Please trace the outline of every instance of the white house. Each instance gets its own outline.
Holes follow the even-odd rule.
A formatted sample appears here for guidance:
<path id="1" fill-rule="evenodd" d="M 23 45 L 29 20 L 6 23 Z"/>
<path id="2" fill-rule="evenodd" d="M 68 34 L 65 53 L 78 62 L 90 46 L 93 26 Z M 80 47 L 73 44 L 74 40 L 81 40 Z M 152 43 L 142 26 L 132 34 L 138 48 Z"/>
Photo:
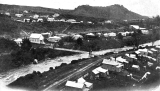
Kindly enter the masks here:
<path id="1" fill-rule="evenodd" d="M 40 16 L 36 14 L 34 15 L 33 16 L 34 19 L 38 19 L 39 17 Z"/>
<path id="2" fill-rule="evenodd" d="M 77 82 L 78 83 L 80 83 L 84 84 L 85 88 L 85 89 L 89 89 L 87 91 L 91 89 L 92 89 L 93 85 L 93 83 L 88 82 L 82 77 L 78 79 Z"/>
<path id="3" fill-rule="evenodd" d="M 132 65 L 132 68 L 139 70 L 140 70 L 140 66 L 138 65 Z"/>
<path id="4" fill-rule="evenodd" d="M 122 36 L 126 36 L 130 33 L 132 33 L 127 31 L 125 32 L 118 32 L 122 34 Z"/>
<path id="5" fill-rule="evenodd" d="M 24 15 L 22 14 L 15 14 L 16 17 L 22 17 Z"/>
<path id="6" fill-rule="evenodd" d="M 108 33 L 104 33 L 104 35 L 103 33 L 104 37 L 108 37 L 109 36 Z"/>
<path id="7" fill-rule="evenodd" d="M 30 13 L 26 10 L 22 11 L 25 13 Z"/>
<path id="8" fill-rule="evenodd" d="M 74 19 L 70 19 L 66 20 L 66 22 L 75 23 L 77 21 Z"/>
<path id="9" fill-rule="evenodd" d="M 61 22 L 65 22 L 65 19 L 60 19 Z"/>
<path id="10" fill-rule="evenodd" d="M 74 34 L 76 35 L 72 35 L 72 37 L 75 41 L 76 40 L 79 38 L 83 38 L 83 36 L 78 34 Z"/>
<path id="11" fill-rule="evenodd" d="M 107 34 L 109 35 L 107 36 L 114 37 L 116 36 L 116 33 L 112 32 Z"/>
<path id="12" fill-rule="evenodd" d="M 137 25 L 131 25 L 129 26 L 135 29 L 139 29 L 141 28 Z"/>
<path id="13" fill-rule="evenodd" d="M 109 24 L 113 23 L 113 20 L 108 20 L 103 23 L 105 23 Z"/>
<path id="14" fill-rule="evenodd" d="M 5 12 L 5 15 L 10 16 L 10 13 L 9 12 Z"/>
<path id="15" fill-rule="evenodd" d="M 115 61 L 108 59 L 103 59 L 102 65 L 103 64 L 101 67 L 104 69 L 108 69 L 110 71 L 120 72 L 121 71 L 123 66 L 125 66 L 123 64 L 116 61 Z"/>
<path id="16" fill-rule="evenodd" d="M 102 65 L 103 64 L 105 64 L 115 66 L 124 65 L 120 63 L 109 59 L 103 59 Z"/>
<path id="17" fill-rule="evenodd" d="M 43 19 L 42 18 L 38 18 L 37 21 L 38 22 L 43 22 Z"/>
<path id="18" fill-rule="evenodd" d="M 95 34 L 91 33 L 89 33 L 85 35 L 89 36 L 95 36 Z"/>
<path id="19" fill-rule="evenodd" d="M 146 49 L 139 49 L 136 51 L 134 52 L 137 53 L 139 55 L 143 55 L 141 56 L 146 55 L 148 55 L 148 49 L 144 48 Z"/>
<path id="20" fill-rule="evenodd" d="M 52 15 L 54 18 L 59 16 L 61 14 L 55 13 L 56 14 Z"/>
<path id="21" fill-rule="evenodd" d="M 44 38 L 42 34 L 34 33 L 32 33 L 29 38 L 29 39 L 32 43 L 43 44 L 44 44 Z"/>
<path id="22" fill-rule="evenodd" d="M 83 91 L 85 89 L 85 85 L 82 83 L 77 83 L 74 81 L 67 81 L 65 85 L 66 87 L 75 88 L 77 90 L 82 90 Z"/>
<path id="23" fill-rule="evenodd" d="M 130 58 L 137 59 L 135 54 L 126 54 L 124 55 Z"/>
<path id="24" fill-rule="evenodd" d="M 154 52 L 159 51 L 153 48 L 149 49 Z"/>
<path id="25" fill-rule="evenodd" d="M 127 59 L 125 59 L 120 56 L 121 57 L 117 57 L 116 60 L 117 61 L 123 63 L 124 62 L 125 63 L 129 63 L 129 62 L 125 60 Z"/>
<path id="26" fill-rule="evenodd" d="M 24 18 L 24 22 L 30 22 L 30 19 L 28 18 Z"/>
<path id="27" fill-rule="evenodd" d="M 53 42 L 57 42 L 62 39 L 60 38 L 62 37 L 54 36 L 53 37 L 49 37 L 48 40 L 48 41 Z"/>
<path id="28" fill-rule="evenodd" d="M 131 28 L 132 26 L 132 28 L 141 30 L 142 34 L 149 34 L 149 31 L 145 29 L 147 28 L 143 28 L 137 25 L 130 25 Z"/>
<path id="29" fill-rule="evenodd" d="M 21 46 L 22 40 L 23 39 L 19 38 L 14 40 L 19 46 Z"/>
<path id="30" fill-rule="evenodd" d="M 88 24 L 92 24 L 92 22 L 91 21 L 87 21 Z"/>
<path id="31" fill-rule="evenodd" d="M 101 67 L 99 67 L 91 71 L 95 74 L 101 73 L 105 73 L 104 74 L 106 73 L 109 74 L 108 71 L 108 69 L 105 69 Z"/>
<path id="32" fill-rule="evenodd" d="M 51 22 L 55 20 L 55 18 L 47 18 L 47 21 Z"/>
<path id="33" fill-rule="evenodd" d="M 147 30 L 141 30 L 142 34 L 149 34 L 149 31 Z"/>

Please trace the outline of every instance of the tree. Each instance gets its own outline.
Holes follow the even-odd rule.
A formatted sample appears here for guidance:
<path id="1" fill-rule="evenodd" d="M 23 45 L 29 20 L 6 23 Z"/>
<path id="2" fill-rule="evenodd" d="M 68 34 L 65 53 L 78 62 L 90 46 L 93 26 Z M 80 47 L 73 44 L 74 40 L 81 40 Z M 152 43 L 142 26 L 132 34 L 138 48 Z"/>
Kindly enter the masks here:
<path id="1" fill-rule="evenodd" d="M 154 16 L 154 21 L 155 25 L 159 26 L 160 24 L 160 16 L 158 14 L 155 18 Z"/>
<path id="2" fill-rule="evenodd" d="M 138 49 L 138 47 L 140 43 L 140 36 L 142 35 L 137 32 L 134 32 L 132 36 L 134 39 L 133 40 L 134 44 Z"/>
<path id="3" fill-rule="evenodd" d="M 122 40 L 123 38 L 122 34 L 120 33 L 119 32 L 117 36 L 118 38 L 118 39 Z"/>
<path id="4" fill-rule="evenodd" d="M 152 31 L 152 36 L 151 34 L 152 42 L 152 47 L 154 43 L 154 41 L 159 39 L 159 28 L 154 28 Z"/>
<path id="5" fill-rule="evenodd" d="M 82 46 L 83 45 L 83 41 L 82 38 L 78 38 L 77 41 L 76 41 L 79 46 Z"/>
<path id="6" fill-rule="evenodd" d="M 139 28 L 137 31 L 138 35 L 141 35 L 142 33 L 142 32 Z"/>
<path id="7" fill-rule="evenodd" d="M 24 51 L 29 51 L 31 49 L 32 45 L 29 39 L 25 38 L 27 39 L 23 39 L 21 45 L 21 49 Z"/>

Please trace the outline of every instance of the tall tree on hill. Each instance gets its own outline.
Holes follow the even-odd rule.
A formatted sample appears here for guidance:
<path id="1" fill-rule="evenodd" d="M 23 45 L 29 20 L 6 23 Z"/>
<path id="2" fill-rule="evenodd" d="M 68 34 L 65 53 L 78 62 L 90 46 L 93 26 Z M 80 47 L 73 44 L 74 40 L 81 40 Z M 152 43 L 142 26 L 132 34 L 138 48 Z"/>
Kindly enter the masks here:
<path id="1" fill-rule="evenodd" d="M 29 51 L 31 49 L 32 45 L 29 39 L 25 38 L 27 39 L 23 39 L 22 41 L 21 48 L 23 51 Z"/>
<path id="2" fill-rule="evenodd" d="M 133 32 L 132 37 L 134 38 L 133 41 L 136 48 L 137 46 L 137 49 L 140 43 L 140 38 L 141 40 L 140 36 L 141 38 L 141 34 L 137 32 L 134 31 L 134 34 Z"/>
<path id="3" fill-rule="evenodd" d="M 160 24 L 160 16 L 158 14 L 155 18 L 154 16 L 154 21 L 155 25 L 159 26 Z"/>
<path id="4" fill-rule="evenodd" d="M 83 45 L 83 41 L 82 38 L 79 38 L 76 40 L 78 45 L 81 46 Z"/>
<path id="5" fill-rule="evenodd" d="M 156 28 L 152 29 L 152 36 L 151 34 L 152 42 L 152 47 L 153 45 L 155 41 L 155 40 L 159 40 L 160 36 L 159 38 L 160 32 L 159 31 L 160 29 L 159 28 Z"/>
<path id="6" fill-rule="evenodd" d="M 118 39 L 122 40 L 123 38 L 122 34 L 120 33 L 119 32 L 117 36 L 118 38 Z"/>
<path id="7" fill-rule="evenodd" d="M 117 36 L 120 41 L 121 47 L 125 46 L 124 45 L 123 38 L 123 36 L 120 32 Z"/>

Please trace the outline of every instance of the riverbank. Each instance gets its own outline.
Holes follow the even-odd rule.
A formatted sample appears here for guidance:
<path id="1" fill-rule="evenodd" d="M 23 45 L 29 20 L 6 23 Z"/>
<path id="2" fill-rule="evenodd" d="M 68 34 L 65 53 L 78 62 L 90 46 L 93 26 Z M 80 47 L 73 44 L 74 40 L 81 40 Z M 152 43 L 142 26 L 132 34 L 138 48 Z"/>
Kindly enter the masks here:
<path id="1" fill-rule="evenodd" d="M 59 57 L 58 57 L 54 59 L 47 60 L 41 63 L 37 64 L 33 64 L 19 68 L 20 69 L 14 69 L 7 72 L 1 73 L 0 76 L 0 82 L 3 82 L 3 84 L 7 85 L 11 83 L 17 79 L 18 78 L 22 76 L 24 76 L 33 72 L 34 71 L 40 71 L 41 73 L 45 71 L 49 71 L 47 70 L 51 67 L 56 68 L 54 67 L 59 66 L 63 63 L 67 63 L 67 64 L 71 63 L 72 60 L 76 60 L 85 58 L 89 58 L 90 57 L 88 53 L 83 53 L 85 54 L 78 54 L 69 56 Z M 106 50 L 91 52 L 95 55 L 103 55 L 108 52 L 112 52 L 126 50 L 133 48 L 134 47 L 126 47 L 124 48 L 110 49 Z M 160 45 L 160 40 L 159 40 L 155 42 L 154 45 Z M 147 43 L 147 45 L 151 45 L 153 43 Z"/>

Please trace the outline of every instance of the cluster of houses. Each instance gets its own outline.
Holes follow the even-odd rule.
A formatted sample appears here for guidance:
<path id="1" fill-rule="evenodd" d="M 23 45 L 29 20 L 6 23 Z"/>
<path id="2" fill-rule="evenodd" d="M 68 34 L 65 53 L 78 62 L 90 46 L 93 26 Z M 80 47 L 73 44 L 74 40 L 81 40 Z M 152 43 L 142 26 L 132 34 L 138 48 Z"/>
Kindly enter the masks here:
<path id="1" fill-rule="evenodd" d="M 44 15 L 34 14 L 28 14 L 30 13 L 26 10 L 24 11 L 22 12 L 24 13 L 18 13 L 14 15 L 15 18 L 16 16 L 15 21 L 24 22 L 42 22 L 46 21 L 51 22 L 62 22 L 77 23 L 83 23 L 83 21 L 78 22 L 74 19 L 67 19 L 61 18 L 63 19 L 57 19 L 58 16 L 59 18 L 60 14 L 56 13 L 52 15 L 46 15 L 48 14 Z M 91 23 L 93 22 L 89 22 L 87 23 Z"/>
<path id="2" fill-rule="evenodd" d="M 29 37 L 28 36 L 29 40 L 33 43 L 40 44 L 45 44 L 46 41 L 45 40 L 49 41 L 50 42 L 54 42 L 52 43 L 60 41 L 63 37 L 71 36 L 74 40 L 77 40 L 78 38 L 82 38 L 86 37 L 91 38 L 89 37 L 93 38 L 99 36 L 99 37 L 102 36 L 108 38 L 108 37 L 110 38 L 114 38 L 118 35 L 117 34 L 121 33 L 124 37 L 129 35 L 130 34 L 135 33 L 132 31 L 127 31 L 123 32 L 117 32 L 119 33 L 111 32 L 107 33 L 97 32 L 81 33 L 77 34 L 57 34 L 53 36 L 52 37 L 52 33 L 51 32 L 43 33 L 31 33 Z M 22 43 L 22 39 L 19 38 L 14 41 L 18 44 L 21 44 Z"/>
<path id="3" fill-rule="evenodd" d="M 143 28 L 137 25 L 130 25 L 130 28 L 133 28 L 137 30 L 141 30 L 142 34 L 149 34 L 149 30 L 148 30 L 145 28 Z"/>
<path id="4" fill-rule="evenodd" d="M 0 11 L 0 14 L 4 14 L 4 15 L 8 16 L 12 15 L 8 12 L 6 12 Z"/>
<path id="5" fill-rule="evenodd" d="M 52 36 L 52 33 L 51 32 L 47 32 L 47 33 L 32 33 L 27 37 L 30 40 L 31 43 L 35 43 L 35 44 L 46 44 L 46 41 L 48 42 L 55 43 L 62 39 L 61 38 L 62 36 Z M 19 38 L 14 40 L 20 46 L 22 42 L 22 38 Z M 45 40 L 47 40 L 45 41 Z"/>
<path id="6" fill-rule="evenodd" d="M 74 89 L 79 89 L 79 91 L 86 91 L 84 88 L 91 88 L 87 90 L 87 91 L 90 90 L 93 86 L 93 84 L 97 84 L 91 81 L 93 80 L 97 80 L 102 78 L 100 77 L 109 77 L 112 72 L 119 73 L 123 73 L 124 75 L 124 76 L 128 77 L 133 80 L 138 82 L 145 81 L 148 77 L 152 72 L 147 71 L 149 70 L 143 70 L 147 68 L 147 67 L 151 67 L 155 64 L 160 62 L 155 58 L 155 54 L 157 55 L 159 54 L 160 46 L 157 46 L 153 48 L 147 48 L 139 49 L 131 53 L 128 53 L 122 56 L 123 55 L 116 57 L 111 57 L 107 59 L 103 59 L 101 64 L 100 64 L 90 72 L 87 73 L 87 76 L 83 76 L 85 77 L 83 79 L 87 79 L 87 77 L 88 77 L 92 83 L 90 83 L 89 87 L 87 86 L 89 85 L 85 85 L 85 80 L 82 80 L 83 84 L 81 84 L 80 86 L 79 81 L 67 81 L 65 85 L 67 88 Z M 141 72 L 142 70 L 145 72 L 141 73 L 144 74 L 138 78 L 134 78 L 135 74 L 134 72 Z M 144 64 L 143 66 L 137 63 L 137 61 L 141 61 L 142 64 Z M 157 70 L 159 70 L 160 68 L 160 66 L 158 66 L 154 69 Z M 145 59 L 146 57 L 148 60 Z M 132 70 L 134 71 L 129 71 Z M 144 59 L 142 59 L 143 57 Z M 79 78 L 81 79 L 83 78 Z M 128 70 L 129 69 L 131 70 Z"/>
<path id="7" fill-rule="evenodd" d="M 58 13 L 56 13 L 52 15 L 38 15 L 38 14 L 28 14 L 28 13 L 27 14 L 21 13 L 20 14 L 15 14 L 16 19 L 15 19 L 16 21 L 20 21 L 20 22 L 44 22 L 44 21 L 48 21 L 49 22 L 55 21 L 55 18 L 59 16 L 59 14 Z M 28 14 L 28 15 L 27 14 Z"/>
<path id="8" fill-rule="evenodd" d="M 92 33 L 88 33 L 85 35 L 89 37 L 100 36 L 98 37 L 102 36 L 107 38 L 108 37 L 113 37 L 113 38 L 115 37 L 120 33 L 122 34 L 122 36 L 126 37 L 124 36 L 129 36 L 129 34 L 133 34 L 135 32 L 131 31 L 124 31 L 126 32 L 122 32 L 114 33 L 116 32 L 110 32 L 106 33 L 105 31 L 105 33 L 95 32 L 96 33 L 92 32 L 94 33 L 90 32 Z"/>

